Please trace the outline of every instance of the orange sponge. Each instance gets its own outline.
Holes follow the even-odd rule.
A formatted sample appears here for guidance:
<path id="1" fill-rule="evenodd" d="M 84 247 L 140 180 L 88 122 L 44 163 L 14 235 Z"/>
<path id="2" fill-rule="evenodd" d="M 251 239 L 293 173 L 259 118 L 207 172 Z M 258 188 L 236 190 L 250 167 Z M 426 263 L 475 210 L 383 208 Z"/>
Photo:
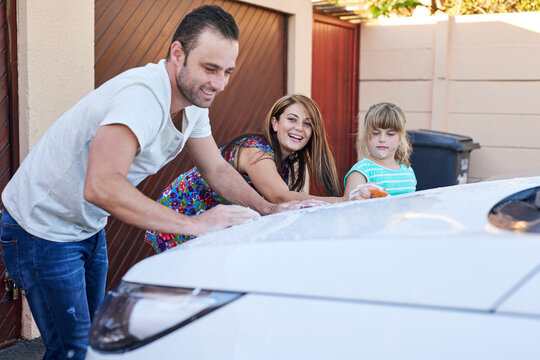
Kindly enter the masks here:
<path id="1" fill-rule="evenodd" d="M 369 190 L 371 194 L 372 198 L 379 198 L 388 196 L 388 193 L 386 191 L 382 191 L 377 189 L 369 189 Z"/>

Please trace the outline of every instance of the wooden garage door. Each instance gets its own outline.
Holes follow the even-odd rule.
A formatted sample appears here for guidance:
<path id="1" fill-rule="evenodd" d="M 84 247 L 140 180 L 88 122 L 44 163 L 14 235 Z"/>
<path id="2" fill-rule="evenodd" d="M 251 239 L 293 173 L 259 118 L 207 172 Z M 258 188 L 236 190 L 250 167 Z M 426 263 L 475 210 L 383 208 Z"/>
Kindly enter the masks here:
<path id="1" fill-rule="evenodd" d="M 226 90 L 220 94 L 210 109 L 210 116 L 214 136 L 219 146 L 235 135 L 249 131 L 260 130 L 263 119 L 273 103 L 286 92 L 286 41 L 287 37 L 286 28 L 286 15 L 234 1 L 122 0 L 97 0 L 95 15 L 95 79 L 96 87 L 124 70 L 158 60 L 165 57 L 173 33 L 183 16 L 194 8 L 203 4 L 215 4 L 221 6 L 235 17 L 240 29 L 240 50 L 237 67 Z M 108 288 L 115 286 L 130 266 L 153 253 L 150 247 L 143 242 L 144 232 L 111 217 L 106 227 L 110 262 Z M 167 185 L 178 175 L 193 166 L 188 154 L 184 153 L 158 173 L 141 184 L 138 188 L 155 200 Z"/>
<path id="2" fill-rule="evenodd" d="M 16 30 L 15 0 L 0 1 L 0 193 L 15 171 L 19 161 L 18 153 L 17 110 Z M 4 284 L 6 272 L 3 264 L 0 260 L 0 349 L 9 345 L 21 336 L 21 300 L 13 301 L 7 298 Z M 0 247 L 0 258 L 2 252 Z"/>
<path id="3" fill-rule="evenodd" d="M 312 84 L 312 97 L 318 103 L 325 122 L 325 128 L 329 138 L 329 142 L 336 158 L 338 175 L 341 181 L 356 159 L 354 146 L 355 142 L 354 132 L 358 107 L 358 97 L 357 93 L 358 83 L 358 25 L 349 23 L 326 15 L 314 14 L 313 29 Z M 317 194 L 321 191 L 311 190 Z"/>

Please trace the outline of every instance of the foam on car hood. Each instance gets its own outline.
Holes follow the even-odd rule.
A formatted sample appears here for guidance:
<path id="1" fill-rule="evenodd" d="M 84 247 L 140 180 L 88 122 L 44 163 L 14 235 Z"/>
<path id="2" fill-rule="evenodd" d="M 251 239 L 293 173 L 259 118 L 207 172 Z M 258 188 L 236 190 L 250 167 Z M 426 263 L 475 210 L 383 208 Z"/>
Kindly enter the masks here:
<path id="1" fill-rule="evenodd" d="M 125 281 L 182 287 L 199 287 L 208 289 L 340 299 L 344 301 L 355 301 L 467 309 L 474 311 L 493 311 L 519 289 L 540 264 L 540 236 L 500 230 L 490 225 L 487 219 L 489 209 L 501 199 L 515 192 L 540 184 L 540 178 L 525 178 L 463 185 L 429 190 L 395 197 L 345 203 L 266 216 L 254 222 L 208 234 L 140 262 L 123 277 Z"/>

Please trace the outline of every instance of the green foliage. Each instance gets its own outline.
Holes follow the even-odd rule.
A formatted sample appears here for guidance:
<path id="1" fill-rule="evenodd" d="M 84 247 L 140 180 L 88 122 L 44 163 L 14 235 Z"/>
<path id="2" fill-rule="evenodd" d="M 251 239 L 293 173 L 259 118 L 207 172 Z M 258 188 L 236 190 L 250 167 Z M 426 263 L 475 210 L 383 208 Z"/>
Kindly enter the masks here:
<path id="1" fill-rule="evenodd" d="M 369 8 L 373 17 L 376 18 L 380 16 L 385 16 L 387 17 L 391 14 L 395 14 L 399 16 L 408 16 L 412 15 L 412 11 L 418 6 L 423 5 L 419 1 L 413 0 L 373 0 Z"/>
<path id="2" fill-rule="evenodd" d="M 525 12 L 530 11 L 540 11 L 540 0 L 445 0 L 432 0 L 432 13 L 438 12 L 442 12 L 452 15 L 485 14 Z"/>
<path id="3" fill-rule="evenodd" d="M 540 0 L 431 0 L 431 5 L 430 9 L 432 14 L 439 13 L 446 13 L 452 16 L 460 15 L 479 14 L 509 13 L 535 11 L 540 11 Z M 400 16 L 408 16 L 412 15 L 412 11 L 418 6 L 423 6 L 430 7 L 416 0 L 374 0 L 367 2 L 371 4 L 369 8 L 372 17 L 376 18 L 380 16 L 389 16 L 393 14 Z M 351 1 L 339 0 L 328 0 L 331 2 L 338 4 Z"/>

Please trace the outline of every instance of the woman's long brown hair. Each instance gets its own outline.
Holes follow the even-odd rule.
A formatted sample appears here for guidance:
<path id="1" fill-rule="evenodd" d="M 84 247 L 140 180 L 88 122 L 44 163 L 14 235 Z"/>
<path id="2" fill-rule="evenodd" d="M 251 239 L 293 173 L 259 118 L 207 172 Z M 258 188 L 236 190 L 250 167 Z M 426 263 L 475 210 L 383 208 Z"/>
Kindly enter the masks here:
<path id="1" fill-rule="evenodd" d="M 334 158 L 326 137 L 322 116 L 316 103 L 308 97 L 298 94 L 284 96 L 277 101 L 267 115 L 264 124 L 264 134 L 251 133 L 241 135 L 230 141 L 224 148 L 223 153 L 227 156 L 230 152 L 234 143 L 241 139 L 256 136 L 263 137 L 270 145 L 275 154 L 274 161 L 279 173 L 283 164 L 281 147 L 277 135 L 272 126 L 272 117 L 278 120 L 288 106 L 295 104 L 301 105 L 310 119 L 312 128 L 312 136 L 304 148 L 285 159 L 289 164 L 289 190 L 294 191 L 301 191 L 305 185 L 306 177 L 305 170 L 307 166 L 310 175 L 313 179 L 321 184 L 327 196 L 342 196 Z"/>

